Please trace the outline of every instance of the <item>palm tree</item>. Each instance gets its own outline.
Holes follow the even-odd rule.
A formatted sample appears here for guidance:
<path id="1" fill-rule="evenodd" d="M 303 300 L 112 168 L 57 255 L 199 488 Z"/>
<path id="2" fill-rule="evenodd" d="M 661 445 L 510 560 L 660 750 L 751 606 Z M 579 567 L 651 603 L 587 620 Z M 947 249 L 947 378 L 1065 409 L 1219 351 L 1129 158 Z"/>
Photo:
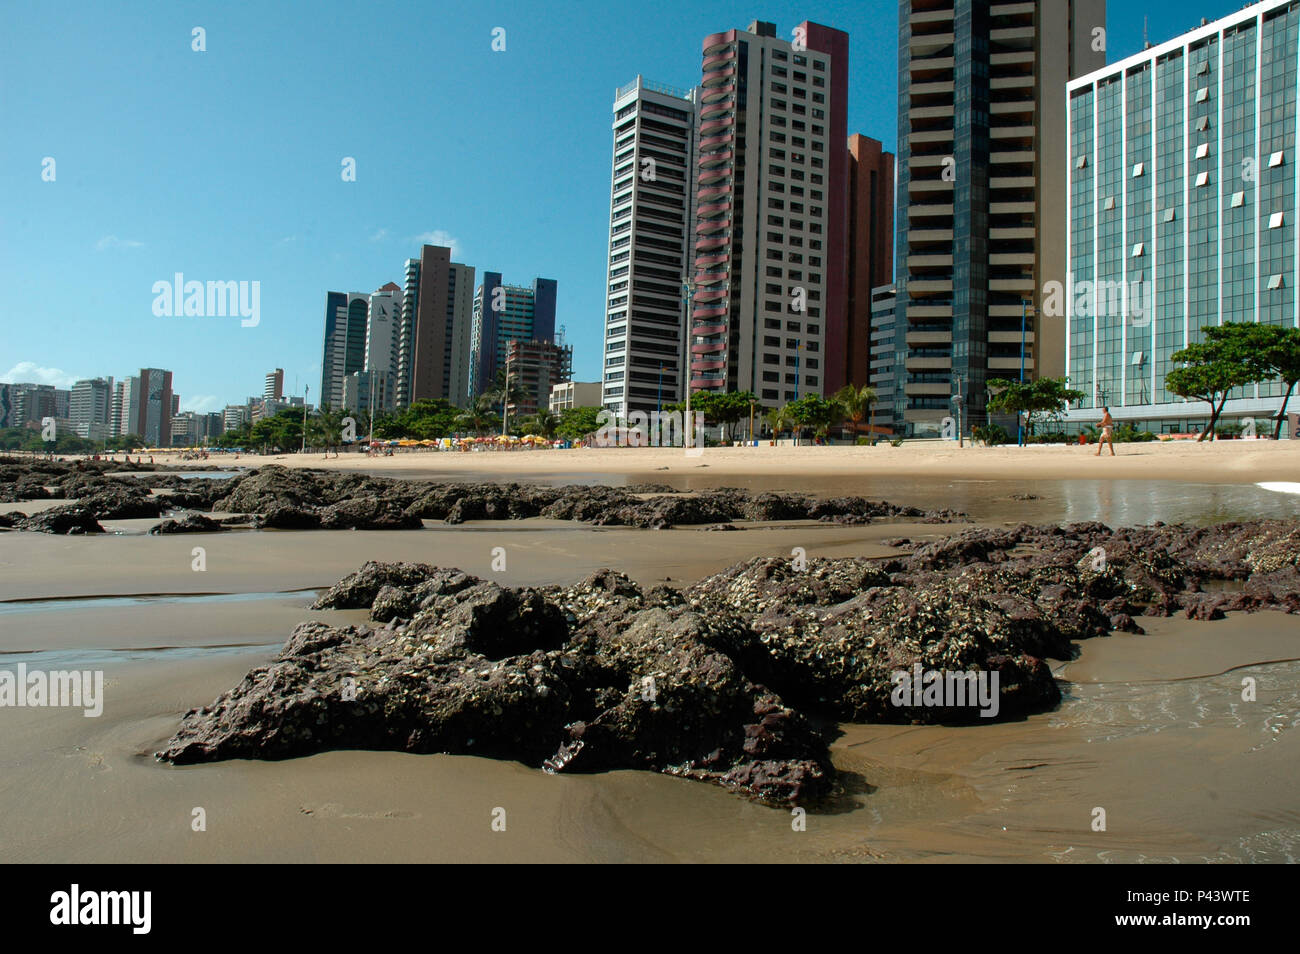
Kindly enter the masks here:
<path id="1" fill-rule="evenodd" d="M 772 408 L 765 412 L 764 418 L 772 429 L 774 439 L 778 439 L 781 432 L 789 428 L 792 422 L 786 405 Z"/>
<path id="2" fill-rule="evenodd" d="M 546 408 L 541 408 L 529 419 L 528 423 L 532 432 L 549 440 L 553 440 L 560 421 L 559 417 Z"/>
<path id="3" fill-rule="evenodd" d="M 864 416 L 869 418 L 868 434 L 869 440 L 874 433 L 874 407 L 878 400 L 878 395 L 872 387 L 864 385 L 860 388 L 852 384 L 846 384 L 835 394 L 835 400 L 844 408 L 846 416 L 852 422 L 855 435 Z"/>
<path id="4" fill-rule="evenodd" d="M 497 424 L 496 415 L 491 412 L 490 408 L 481 407 L 481 399 L 473 409 L 467 410 L 456 418 L 456 426 L 459 430 L 472 432 L 477 436 L 481 436 L 490 430 L 494 430 Z"/>

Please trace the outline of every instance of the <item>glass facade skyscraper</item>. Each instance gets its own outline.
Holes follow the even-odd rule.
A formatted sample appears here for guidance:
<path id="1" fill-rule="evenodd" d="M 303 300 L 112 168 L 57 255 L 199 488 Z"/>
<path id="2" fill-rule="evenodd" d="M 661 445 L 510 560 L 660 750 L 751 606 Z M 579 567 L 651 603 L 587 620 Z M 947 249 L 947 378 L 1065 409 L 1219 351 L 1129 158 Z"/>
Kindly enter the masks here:
<path id="1" fill-rule="evenodd" d="M 1295 326 L 1300 319 L 1295 289 L 1297 278 L 1297 35 L 1300 1 L 1267 0 L 1068 83 L 1069 151 L 1069 282 L 1064 295 L 1069 383 L 1087 395 L 1069 414 L 1077 422 L 1096 420 L 1105 404 L 1115 417 L 1160 432 L 1182 432 L 1204 425 L 1209 409 L 1166 392 L 1164 384 L 1172 353 L 1203 338 L 1202 327 L 1230 322 L 1256 322 Z M 1224 412 L 1230 417 L 1277 413 L 1281 385 L 1271 381 L 1232 393 Z"/>

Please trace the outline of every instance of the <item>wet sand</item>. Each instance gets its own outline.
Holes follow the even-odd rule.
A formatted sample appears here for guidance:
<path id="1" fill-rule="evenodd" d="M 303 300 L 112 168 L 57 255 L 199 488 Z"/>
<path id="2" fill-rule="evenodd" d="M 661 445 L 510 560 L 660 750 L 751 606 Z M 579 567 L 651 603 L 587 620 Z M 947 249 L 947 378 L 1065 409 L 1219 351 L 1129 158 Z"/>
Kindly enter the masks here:
<path id="1" fill-rule="evenodd" d="M 476 758 L 345 751 L 280 762 L 233 761 L 177 768 L 151 759 L 187 709 L 208 702 L 272 657 L 295 623 L 313 616 L 337 623 L 360 621 L 362 612 L 310 612 L 311 589 L 327 586 L 368 559 L 415 560 L 456 567 L 510 585 L 572 582 L 601 566 L 616 566 L 640 582 L 693 580 L 753 555 L 785 555 L 802 545 L 810 556 L 887 555 L 886 538 L 946 536 L 963 525 L 875 523 L 861 528 L 788 523 L 730 533 L 586 528 L 563 522 L 478 523 L 417 532 L 277 531 L 149 538 L 136 521 L 122 521 L 121 534 L 82 538 L 0 532 L 0 668 L 41 661 L 49 667 L 105 670 L 105 713 L 89 720 L 78 710 L 0 708 L 0 861 L 1005 861 L 1293 861 L 1300 855 L 1300 618 L 1268 612 L 1216 622 L 1141 619 L 1145 636 L 1118 635 L 1082 642 L 1078 659 L 1053 664 L 1067 688 L 1060 708 L 1019 722 L 974 727 L 845 725 L 831 752 L 846 789 L 836 802 L 808 815 L 806 832 L 792 831 L 790 812 L 752 804 L 709 785 L 639 772 L 554 777 L 518 764 Z M 984 523 L 1007 522 L 1003 499 L 988 493 L 969 510 Z M 491 549 L 506 547 L 507 572 L 491 572 Z M 1257 702 L 1241 700 L 1244 677 L 1257 679 Z M 1160 517 L 1162 498 L 1144 498 L 1146 520 Z M 206 572 L 191 570 L 194 546 L 205 547 Z M 207 831 L 191 830 L 193 808 L 206 809 Z M 492 831 L 492 811 L 506 809 L 507 831 Z M 1090 828 L 1096 807 L 1107 810 L 1107 831 Z M 244 599 L 187 598 L 182 594 L 244 594 Z M 1045 495 L 1036 503 L 1051 514 L 1062 506 Z M 784 486 L 817 491 L 807 479 Z"/>

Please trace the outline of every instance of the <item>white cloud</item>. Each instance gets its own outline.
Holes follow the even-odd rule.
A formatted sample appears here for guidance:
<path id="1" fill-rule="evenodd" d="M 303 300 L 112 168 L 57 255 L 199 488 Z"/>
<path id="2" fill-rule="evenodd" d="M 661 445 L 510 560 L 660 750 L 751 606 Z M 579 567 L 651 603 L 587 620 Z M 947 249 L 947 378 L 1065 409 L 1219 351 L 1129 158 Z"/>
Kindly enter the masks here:
<path id="1" fill-rule="evenodd" d="M 24 361 L 15 365 L 6 373 L 0 377 L 0 381 L 8 383 L 32 383 L 53 385 L 61 389 L 68 389 L 78 380 L 83 380 L 81 376 L 68 373 L 61 369 L 41 367 L 34 362 Z"/>
<path id="2" fill-rule="evenodd" d="M 296 234 L 290 235 L 280 239 L 277 243 L 277 245 L 284 245 L 296 242 L 298 237 Z"/>
<path id="3" fill-rule="evenodd" d="M 107 235 L 100 239 L 96 244 L 97 251 L 103 251 L 111 249 L 121 249 L 142 247 L 144 243 L 129 239 L 120 239 L 115 235 Z"/>
<path id="4" fill-rule="evenodd" d="M 449 247 L 453 258 L 460 258 L 461 248 L 459 241 L 444 230 L 437 229 L 414 236 L 412 240 L 418 243 Z"/>
<path id="5" fill-rule="evenodd" d="M 371 235 L 369 241 L 372 242 L 378 242 L 383 240 L 388 234 L 388 229 L 384 228 L 381 228 Z"/>
<path id="6" fill-rule="evenodd" d="M 182 398 L 181 409 L 198 413 L 206 413 L 221 410 L 226 406 L 216 395 L 198 395 L 190 399 Z"/>

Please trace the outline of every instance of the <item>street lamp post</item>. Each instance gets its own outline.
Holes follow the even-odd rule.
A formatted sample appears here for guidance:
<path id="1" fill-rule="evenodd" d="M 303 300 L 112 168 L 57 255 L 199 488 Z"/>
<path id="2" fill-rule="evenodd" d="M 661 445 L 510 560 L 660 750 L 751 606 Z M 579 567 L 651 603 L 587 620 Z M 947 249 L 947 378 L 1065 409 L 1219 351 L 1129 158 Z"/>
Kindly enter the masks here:
<path id="1" fill-rule="evenodd" d="M 302 442 L 301 453 L 305 454 L 305 449 L 307 430 L 307 417 L 308 403 L 307 396 L 309 393 L 309 386 L 304 386 L 304 408 L 302 432 Z"/>
<path id="2" fill-rule="evenodd" d="M 508 407 L 510 391 L 510 386 L 509 382 L 510 374 L 510 351 L 507 349 L 504 384 L 502 395 L 503 414 L 502 437 L 507 436 L 508 428 Z"/>
<path id="3" fill-rule="evenodd" d="M 657 398 L 657 410 L 661 415 L 662 411 L 662 390 L 663 374 L 666 369 L 662 362 L 659 367 L 658 387 Z"/>
<path id="4" fill-rule="evenodd" d="M 375 402 L 375 371 L 371 368 L 370 375 L 370 399 L 368 411 L 369 421 L 369 436 L 367 446 L 367 454 L 371 453 L 371 448 L 373 444 L 374 432 Z"/>

